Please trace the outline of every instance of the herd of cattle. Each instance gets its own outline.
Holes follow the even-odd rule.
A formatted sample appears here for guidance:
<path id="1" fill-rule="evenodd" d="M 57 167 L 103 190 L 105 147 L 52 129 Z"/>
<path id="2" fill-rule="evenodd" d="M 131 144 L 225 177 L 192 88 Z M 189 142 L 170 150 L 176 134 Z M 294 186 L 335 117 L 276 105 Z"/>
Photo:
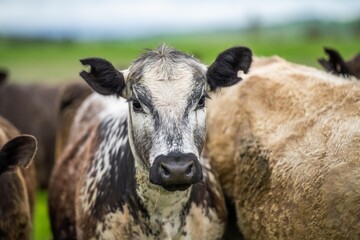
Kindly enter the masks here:
<path id="1" fill-rule="evenodd" d="M 347 62 L 333 49 L 324 49 L 330 59 L 320 59 L 319 63 L 330 73 L 288 62 L 278 57 L 256 58 L 247 47 L 231 47 L 220 54 L 208 68 L 192 56 L 162 45 L 155 50 L 144 53 L 127 70 L 119 71 L 108 61 L 98 58 L 82 59 L 82 64 L 91 67 L 89 72 L 83 71 L 80 75 L 88 83 L 74 83 L 63 86 L 28 85 L 8 83 L 6 72 L 0 72 L 0 239 L 31 239 L 36 188 L 47 189 L 53 239 L 360 239 L 360 80 L 360 54 Z"/>

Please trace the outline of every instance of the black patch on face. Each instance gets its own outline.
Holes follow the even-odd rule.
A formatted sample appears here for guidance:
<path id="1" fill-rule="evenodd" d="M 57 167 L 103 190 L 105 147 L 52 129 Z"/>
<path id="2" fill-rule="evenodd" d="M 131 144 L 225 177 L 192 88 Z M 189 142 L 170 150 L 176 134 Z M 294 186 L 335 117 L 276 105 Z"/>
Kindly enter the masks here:
<path id="1" fill-rule="evenodd" d="M 198 103 L 202 96 L 203 96 L 206 94 L 205 89 L 205 82 L 201 81 L 196 81 L 195 85 L 193 88 L 193 90 L 187 100 L 187 105 L 185 111 L 184 117 L 187 117 L 189 113 L 189 111 L 195 107 L 195 111 Z"/>
<path id="2" fill-rule="evenodd" d="M 152 115 L 154 115 L 154 107 L 152 101 L 152 96 L 149 89 L 148 90 L 146 86 L 139 84 L 141 83 L 136 83 L 132 85 L 133 91 L 133 98 L 135 97 L 136 99 L 140 101 L 141 104 L 146 106 L 149 110 Z"/>
<path id="3" fill-rule="evenodd" d="M 143 205 L 136 192 L 137 182 L 136 184 L 134 158 L 130 147 L 129 140 L 126 144 L 121 146 L 115 153 L 110 155 L 110 174 L 104 176 L 98 187 L 98 192 L 103 193 L 98 195 L 94 208 L 94 215 L 99 218 L 109 212 L 114 212 L 119 209 L 124 212 L 123 205 L 128 204 L 131 214 L 135 220 L 139 220 L 139 211 L 142 215 L 142 217 L 149 217 L 147 211 Z M 106 119 L 101 125 L 99 129 L 99 134 L 101 141 L 106 141 L 107 138 L 112 137 L 105 134 L 109 128 L 114 129 L 114 124 L 117 124 L 116 119 Z M 121 140 L 125 136 L 127 136 L 127 123 L 126 118 L 122 122 L 118 123 L 117 129 L 122 129 L 122 131 L 117 132 L 116 138 Z M 124 155 L 121 157 L 121 152 Z"/>
<path id="4" fill-rule="evenodd" d="M 154 126 L 155 130 L 158 130 L 160 125 L 160 119 L 158 111 L 154 107 L 152 99 L 153 99 L 149 89 L 145 86 L 140 84 L 141 83 L 135 83 L 133 86 L 133 94 L 141 103 L 141 104 L 145 105 L 150 112 L 150 114 L 154 121 Z"/>
<path id="5" fill-rule="evenodd" d="M 151 117 L 154 121 L 154 128 L 155 132 L 159 130 L 160 126 L 161 126 L 160 119 L 158 112 L 154 107 L 152 101 L 152 97 L 150 91 L 147 87 L 142 85 L 139 83 L 135 83 L 133 86 L 133 98 L 138 99 L 141 103 L 143 105 L 148 109 L 150 113 L 145 117 Z M 135 149 L 141 160 L 144 165 L 149 167 L 150 150 L 151 150 L 153 143 L 153 134 L 155 133 L 146 132 L 146 128 L 142 133 L 141 137 L 135 135 L 134 129 L 131 129 L 134 138 L 133 140 Z M 130 114 L 130 120 L 132 123 L 132 114 Z M 136 114 L 146 114 L 145 112 L 143 113 L 133 113 Z"/>
<path id="6" fill-rule="evenodd" d="M 186 127 L 189 123 L 189 114 L 191 110 L 194 110 L 196 115 L 198 110 L 199 111 L 203 111 L 202 109 L 198 109 L 198 104 L 201 98 L 206 96 L 205 87 L 205 83 L 202 82 L 204 81 L 198 80 L 197 84 L 194 88 L 192 93 L 189 97 L 187 101 L 188 103 L 185 112 L 183 120 L 183 123 Z M 196 126 L 193 131 L 194 141 L 195 144 L 198 150 L 199 155 L 200 154 L 204 146 L 205 138 L 206 133 L 205 135 L 206 128 L 200 128 L 200 126 Z M 204 125 L 205 126 L 206 122 Z"/>
<path id="7" fill-rule="evenodd" d="M 140 158 L 141 163 L 146 167 L 149 167 L 150 163 L 149 162 L 150 149 L 151 149 L 153 143 L 152 139 L 152 135 L 149 134 L 151 133 L 143 132 L 143 136 L 141 138 L 137 138 L 134 132 L 134 130 L 133 128 L 129 130 L 132 131 L 133 138 L 135 150 L 138 155 Z M 132 122 L 132 114 L 129 114 L 130 122 Z"/>

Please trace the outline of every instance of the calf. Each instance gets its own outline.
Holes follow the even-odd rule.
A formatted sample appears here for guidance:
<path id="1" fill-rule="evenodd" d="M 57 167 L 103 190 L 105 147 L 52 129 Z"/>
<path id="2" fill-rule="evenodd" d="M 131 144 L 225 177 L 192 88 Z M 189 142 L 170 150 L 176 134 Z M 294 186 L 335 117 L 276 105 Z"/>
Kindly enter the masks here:
<path id="1" fill-rule="evenodd" d="M 311 68 L 290 63 L 278 58 L 255 59 L 251 72 L 246 79 L 236 86 L 222 91 L 218 96 L 210 96 L 214 99 L 208 104 L 208 136 L 205 148 L 213 168 L 218 172 L 220 181 L 226 195 L 235 203 L 238 225 L 246 239 L 360 239 L 360 90 L 360 82 L 353 79 L 346 81 L 339 77 Z"/>
<path id="2" fill-rule="evenodd" d="M 227 215 L 222 192 L 204 154 L 202 152 L 206 134 L 205 121 L 205 105 L 207 93 L 223 87 L 232 85 L 242 80 L 236 75 L 239 70 L 247 72 L 251 62 L 251 51 L 243 46 L 225 50 L 208 69 L 195 58 L 179 51 L 161 45 L 158 49 L 146 53 L 136 60 L 128 70 L 119 73 L 107 60 L 95 58 L 80 60 L 85 65 L 91 65 L 90 73 L 83 71 L 81 75 L 95 91 L 101 94 L 93 94 L 83 103 L 77 113 L 66 149 L 56 165 L 50 182 L 49 203 L 52 227 L 54 239 L 220 239 L 223 233 Z"/>
<path id="3" fill-rule="evenodd" d="M 0 201 L 0 239 L 12 240 L 25 239 L 30 239 L 31 235 L 32 219 L 32 211 L 34 200 L 34 193 L 35 195 L 33 168 L 30 168 L 26 170 L 18 169 L 18 166 L 27 168 L 30 164 L 36 151 L 37 142 L 33 136 L 27 135 L 19 135 L 18 131 L 9 123 L 7 121 L 0 117 Z"/>

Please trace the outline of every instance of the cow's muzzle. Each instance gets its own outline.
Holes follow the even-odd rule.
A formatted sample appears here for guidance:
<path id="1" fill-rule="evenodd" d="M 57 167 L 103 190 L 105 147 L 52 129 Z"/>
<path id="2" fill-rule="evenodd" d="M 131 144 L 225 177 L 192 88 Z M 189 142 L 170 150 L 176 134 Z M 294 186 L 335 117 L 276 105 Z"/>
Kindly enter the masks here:
<path id="1" fill-rule="evenodd" d="M 161 155 L 156 157 L 150 169 L 150 182 L 154 184 L 162 186 L 165 189 L 169 191 L 177 191 L 175 190 L 183 191 L 189 188 L 193 184 L 201 181 L 203 177 L 202 173 L 202 169 L 200 164 L 197 158 L 194 154 L 190 153 L 185 154 L 183 153 L 171 153 L 167 155 Z"/>

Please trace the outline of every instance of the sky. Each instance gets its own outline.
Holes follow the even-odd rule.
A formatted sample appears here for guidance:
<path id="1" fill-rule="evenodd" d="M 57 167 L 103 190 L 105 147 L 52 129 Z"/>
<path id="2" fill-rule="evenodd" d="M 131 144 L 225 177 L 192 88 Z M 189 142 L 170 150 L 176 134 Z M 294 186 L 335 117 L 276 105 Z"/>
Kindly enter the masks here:
<path id="1" fill-rule="evenodd" d="M 217 0 L 130 0 L 126 1 L 120 0 L 0 0 L 0 35 L 12 35 L 38 37 L 45 36 L 51 38 L 77 38 L 81 39 L 114 38 L 131 38 L 151 36 L 172 33 L 202 32 L 226 29 L 242 29 L 255 21 L 265 25 L 273 25 L 302 20 L 311 19 L 334 21 L 349 21 L 360 17 L 360 0 L 354 0 L 250 0 Z"/>

